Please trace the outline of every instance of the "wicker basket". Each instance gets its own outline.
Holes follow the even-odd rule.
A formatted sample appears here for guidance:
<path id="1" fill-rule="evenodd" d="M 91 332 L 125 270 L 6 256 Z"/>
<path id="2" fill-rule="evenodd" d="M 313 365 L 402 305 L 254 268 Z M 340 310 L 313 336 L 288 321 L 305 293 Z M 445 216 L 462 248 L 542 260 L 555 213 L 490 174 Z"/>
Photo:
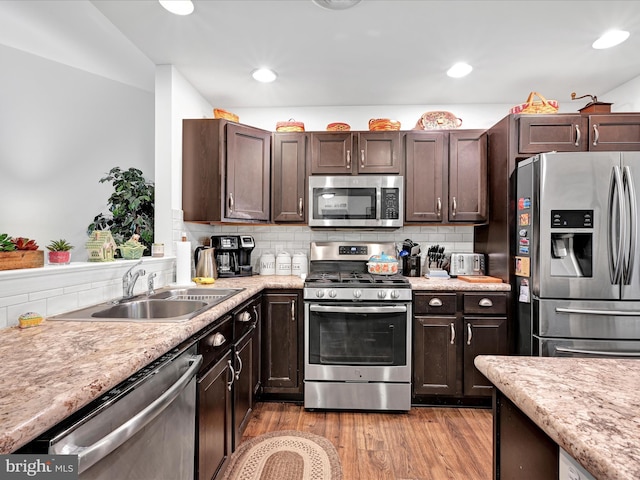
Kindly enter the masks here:
<path id="1" fill-rule="evenodd" d="M 232 113 L 222 109 L 214 109 L 213 111 L 215 120 L 216 119 L 225 119 L 234 122 L 238 123 L 240 118 L 236 115 Z"/>
<path id="2" fill-rule="evenodd" d="M 370 131 L 395 131 L 400 130 L 401 124 L 399 121 L 392 120 L 390 119 L 383 118 L 379 119 L 370 119 L 368 125 Z"/>
<path id="3" fill-rule="evenodd" d="M 510 109 L 510 114 L 549 114 L 558 112 L 559 105 L 556 100 L 548 100 L 537 92 L 531 92 L 526 102 L 515 106 Z M 534 100 L 534 97 L 537 97 L 541 100 Z"/>
<path id="4" fill-rule="evenodd" d="M 326 130 L 329 131 L 350 131 L 350 125 L 342 122 L 335 122 L 327 125 Z"/>
<path id="5" fill-rule="evenodd" d="M 305 130 L 303 122 L 298 122 L 293 119 L 289 119 L 289 121 L 277 122 L 276 127 L 276 132 L 304 132 Z"/>

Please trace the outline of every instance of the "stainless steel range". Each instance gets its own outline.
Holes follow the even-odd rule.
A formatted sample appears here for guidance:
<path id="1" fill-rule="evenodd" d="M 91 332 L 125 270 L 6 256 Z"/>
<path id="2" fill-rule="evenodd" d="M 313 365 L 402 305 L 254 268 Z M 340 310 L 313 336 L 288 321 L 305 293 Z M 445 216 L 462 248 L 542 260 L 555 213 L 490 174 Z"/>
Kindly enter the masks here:
<path id="1" fill-rule="evenodd" d="M 367 273 L 367 262 L 372 255 L 395 254 L 395 245 L 391 243 L 337 242 L 312 242 L 310 250 L 310 265 L 304 288 L 305 314 L 304 325 L 305 363 L 304 406 L 309 409 L 335 409 L 409 411 L 411 403 L 411 285 L 403 275 L 374 275 Z"/>

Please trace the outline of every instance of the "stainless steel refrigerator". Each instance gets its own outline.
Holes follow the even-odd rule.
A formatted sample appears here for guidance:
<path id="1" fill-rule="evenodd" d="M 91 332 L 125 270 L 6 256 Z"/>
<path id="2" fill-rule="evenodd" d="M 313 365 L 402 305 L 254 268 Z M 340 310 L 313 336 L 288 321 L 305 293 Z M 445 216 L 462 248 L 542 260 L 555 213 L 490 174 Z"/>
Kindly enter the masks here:
<path id="1" fill-rule="evenodd" d="M 585 152 L 581 153 L 544 153 L 521 162 L 517 167 L 515 247 L 514 265 L 516 276 L 514 293 L 518 298 L 516 348 L 518 354 L 548 356 L 640 357 L 640 255 L 638 251 L 639 235 L 640 152 Z"/>

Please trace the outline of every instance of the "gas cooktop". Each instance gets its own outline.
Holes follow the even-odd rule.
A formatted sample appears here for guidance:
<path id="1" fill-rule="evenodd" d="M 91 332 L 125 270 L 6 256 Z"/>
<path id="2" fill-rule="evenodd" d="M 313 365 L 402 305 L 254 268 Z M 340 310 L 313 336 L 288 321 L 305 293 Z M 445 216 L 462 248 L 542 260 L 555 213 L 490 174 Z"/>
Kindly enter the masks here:
<path id="1" fill-rule="evenodd" d="M 398 274 L 394 275 L 377 275 L 360 272 L 315 272 L 306 277 L 306 284 L 310 286 L 328 286 L 329 284 L 333 287 L 352 287 L 356 286 L 362 288 L 384 286 L 393 286 L 396 288 L 410 288 L 410 284 L 406 277 Z"/>

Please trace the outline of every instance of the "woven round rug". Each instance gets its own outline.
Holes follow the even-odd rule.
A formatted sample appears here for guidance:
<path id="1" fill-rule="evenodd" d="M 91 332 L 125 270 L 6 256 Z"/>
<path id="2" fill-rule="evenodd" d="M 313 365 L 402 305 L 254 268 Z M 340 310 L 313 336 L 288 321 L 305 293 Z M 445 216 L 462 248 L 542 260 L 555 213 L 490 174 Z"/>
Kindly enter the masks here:
<path id="1" fill-rule="evenodd" d="M 337 452 L 332 444 L 325 438 L 314 434 L 296 431 L 278 431 L 268 433 L 241 443 L 239 447 L 232 455 L 222 480 L 342 480 L 342 470 Z"/>

